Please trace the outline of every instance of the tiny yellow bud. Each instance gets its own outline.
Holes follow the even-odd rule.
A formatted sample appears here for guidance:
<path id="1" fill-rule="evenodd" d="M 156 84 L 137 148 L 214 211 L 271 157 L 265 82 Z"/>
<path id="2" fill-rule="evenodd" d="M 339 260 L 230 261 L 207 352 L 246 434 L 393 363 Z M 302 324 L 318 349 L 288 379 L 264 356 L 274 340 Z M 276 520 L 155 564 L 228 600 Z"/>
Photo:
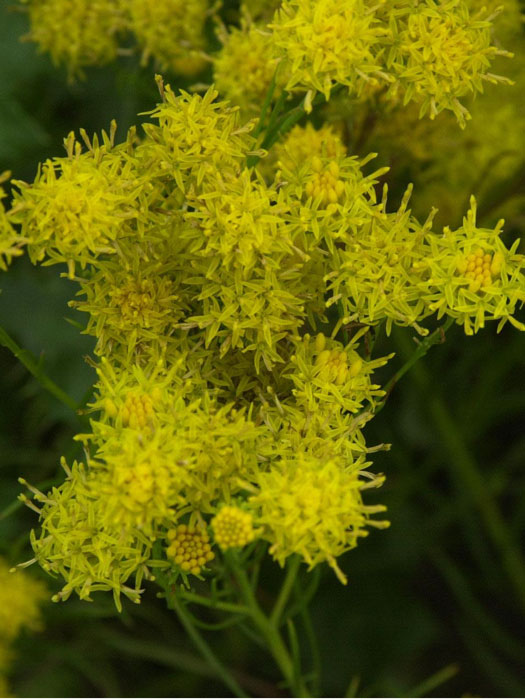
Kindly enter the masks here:
<path id="1" fill-rule="evenodd" d="M 319 333 L 316 337 L 315 346 L 317 352 L 321 352 L 325 349 L 326 343 L 326 338 L 323 333 Z"/>

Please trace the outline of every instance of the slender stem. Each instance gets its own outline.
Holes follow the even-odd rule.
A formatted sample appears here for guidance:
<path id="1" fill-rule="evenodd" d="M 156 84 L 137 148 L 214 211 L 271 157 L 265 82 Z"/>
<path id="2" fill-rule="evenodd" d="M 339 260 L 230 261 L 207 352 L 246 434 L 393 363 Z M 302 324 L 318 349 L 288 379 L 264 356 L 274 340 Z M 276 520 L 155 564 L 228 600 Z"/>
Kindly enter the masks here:
<path id="1" fill-rule="evenodd" d="M 289 561 L 285 578 L 274 607 L 270 617 L 270 622 L 278 628 L 280 626 L 282 614 L 293 588 L 293 586 L 297 576 L 300 563 L 300 558 L 297 556 L 293 556 L 287 561 Z"/>
<path id="2" fill-rule="evenodd" d="M 301 605 L 299 612 L 308 640 L 311 652 L 313 669 L 312 672 L 313 680 L 312 685 L 313 691 L 312 693 L 313 697 L 318 697 L 320 693 L 321 675 L 321 657 L 318 643 L 312 623 L 309 608 L 298 578 L 294 580 L 294 587 L 297 599 Z"/>
<path id="3" fill-rule="evenodd" d="M 278 120 L 282 107 L 290 94 L 284 89 L 275 105 L 270 117 L 265 136 L 261 145 L 262 149 L 269 149 L 277 140 L 294 126 L 307 113 L 304 105 L 304 100 L 297 106 L 287 112 Z M 325 101 L 324 95 L 318 93 L 312 101 L 312 107 L 320 104 Z M 260 156 L 250 156 L 248 163 L 249 167 L 255 166 L 260 159 Z M 332 95 L 337 93 L 343 87 L 337 84 L 332 91 Z"/>
<path id="4" fill-rule="evenodd" d="M 417 345 L 417 349 L 411 354 L 403 365 L 391 378 L 386 384 L 384 388 L 386 393 L 381 402 L 378 403 L 374 411 L 376 415 L 384 406 L 395 386 L 399 381 L 421 358 L 425 356 L 431 347 L 436 344 L 444 342 L 446 333 L 454 322 L 454 318 L 448 318 L 444 325 L 438 328 Z"/>
<path id="5" fill-rule="evenodd" d="M 184 604 L 180 602 L 176 594 L 174 593 L 167 597 L 170 606 L 177 614 L 181 623 L 199 651 L 221 679 L 236 697 L 245 698 L 246 694 L 216 656 L 193 623 L 185 608 Z"/>
<path id="6" fill-rule="evenodd" d="M 270 115 L 269 122 L 266 131 L 265 139 L 263 140 L 263 144 L 264 144 L 268 135 L 274 128 L 282 111 L 284 105 L 288 96 L 288 94 L 284 89 L 279 96 Z"/>
<path id="7" fill-rule="evenodd" d="M 42 369 L 37 359 L 27 350 L 20 348 L 17 344 L 1 326 L 0 328 L 0 344 L 10 350 L 13 354 L 37 380 L 40 384 L 56 398 L 69 408 L 76 412 L 80 406 L 65 392 L 52 380 L 48 377 Z"/>
<path id="8" fill-rule="evenodd" d="M 268 131 L 262 145 L 263 148 L 268 149 L 278 140 L 279 136 L 288 132 L 306 113 L 303 106 L 298 106 L 290 111 L 281 118 L 281 120 L 274 125 L 269 125 Z"/>
<path id="9" fill-rule="evenodd" d="M 246 615 L 249 614 L 248 609 L 244 606 L 217 600 L 214 600 L 204 596 L 199 595 L 189 591 L 181 590 L 179 595 L 185 600 L 189 602 L 198 604 L 207 607 L 228 612 Z"/>
<path id="10" fill-rule="evenodd" d="M 261 111 L 258 122 L 254 130 L 253 135 L 257 140 L 264 128 L 264 123 L 269 108 L 275 92 L 277 73 L 279 67 L 278 65 L 274 74 L 266 95 Z M 269 122 L 266 131 L 270 131 L 278 117 L 281 110 L 287 97 L 287 93 L 283 90 L 276 102 L 270 114 Z M 247 168 L 255 166 L 259 160 L 259 156 L 255 155 L 250 155 L 247 159 Z"/>
<path id="11" fill-rule="evenodd" d="M 310 697 L 302 678 L 296 679 L 294 664 L 289 652 L 278 630 L 268 617 L 263 612 L 258 604 L 248 578 L 244 570 L 240 565 L 234 552 L 226 552 L 225 557 L 235 577 L 246 605 L 249 609 L 252 620 L 264 638 L 272 655 L 288 684 L 296 697 Z"/>
<path id="12" fill-rule="evenodd" d="M 263 129 L 264 125 L 264 121 L 273 97 L 275 91 L 277 71 L 277 67 L 273 76 L 262 106 L 258 122 L 254 130 L 253 135 L 256 139 L 259 136 Z"/>

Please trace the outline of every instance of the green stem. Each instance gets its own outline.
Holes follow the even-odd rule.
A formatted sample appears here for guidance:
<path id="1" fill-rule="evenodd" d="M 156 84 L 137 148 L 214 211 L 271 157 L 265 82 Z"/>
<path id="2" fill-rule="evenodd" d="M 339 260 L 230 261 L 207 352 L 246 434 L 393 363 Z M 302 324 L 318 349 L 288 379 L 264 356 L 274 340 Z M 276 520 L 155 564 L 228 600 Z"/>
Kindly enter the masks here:
<path id="1" fill-rule="evenodd" d="M 174 592 L 170 595 L 166 589 L 168 604 L 176 613 L 180 621 L 191 639 L 201 654 L 225 684 L 236 697 L 245 698 L 246 694 L 216 656 L 193 623 L 185 608 L 184 604 L 179 601 L 177 596 Z"/>
<path id="2" fill-rule="evenodd" d="M 40 384 L 56 398 L 69 408 L 76 412 L 80 406 L 66 393 L 52 380 L 48 377 L 42 369 L 37 359 L 27 350 L 20 348 L 4 329 L 0 325 L 0 344 L 10 350 L 13 354 L 37 380 Z"/>
<path id="3" fill-rule="evenodd" d="M 279 137 L 286 133 L 299 121 L 307 114 L 304 104 L 304 100 L 297 106 L 287 112 L 278 120 L 282 107 L 289 95 L 288 91 L 283 90 L 273 109 L 265 135 L 261 147 L 266 150 L 272 147 Z M 318 93 L 312 101 L 312 107 L 316 106 L 324 102 L 325 98 L 322 94 Z M 248 167 L 255 166 L 260 159 L 260 156 L 251 156 L 248 160 Z M 332 91 L 332 95 L 337 93 L 341 89 L 342 85 L 336 85 Z"/>
<path id="4" fill-rule="evenodd" d="M 446 333 L 454 322 L 454 318 L 448 318 L 444 325 L 438 328 L 417 345 L 417 349 L 412 353 L 403 365 L 391 378 L 386 384 L 384 388 L 386 393 L 382 401 L 377 404 L 374 412 L 377 414 L 384 406 L 395 386 L 400 380 L 421 358 L 425 356 L 431 347 L 436 344 L 444 342 Z"/>
<path id="5" fill-rule="evenodd" d="M 270 619 L 271 624 L 278 628 L 280 626 L 282 614 L 290 595 L 297 576 L 300 563 L 300 559 L 297 555 L 292 557 L 290 557 L 285 578 L 274 607 L 271 614 Z"/>
<path id="6" fill-rule="evenodd" d="M 479 511 L 487 533 L 502 561 L 502 565 L 514 590 L 522 611 L 525 612 L 525 561 L 510 532 L 495 500 L 475 460 L 472 456 L 447 407 L 432 385 L 430 377 L 426 369 L 420 364 L 413 373 L 413 380 L 418 386 L 422 395 L 426 397 L 426 405 L 439 432 L 441 439 L 449 454 L 453 474 L 458 476 L 462 483 L 461 487 L 469 494 Z M 398 344 L 405 356 L 409 351 L 408 339 L 398 334 Z"/>
<path id="7" fill-rule="evenodd" d="M 289 652 L 277 628 L 261 609 L 256 599 L 248 578 L 243 568 L 239 563 L 235 553 L 230 551 L 225 553 L 225 558 L 229 565 L 239 586 L 241 594 L 250 613 L 253 622 L 265 640 L 272 655 L 287 683 L 294 693 L 294 697 L 310 697 L 302 678 L 296 679 L 294 664 Z"/>
<path id="8" fill-rule="evenodd" d="M 273 76 L 262 106 L 261 111 L 258 122 L 254 130 L 253 134 L 254 138 L 258 138 L 264 127 L 264 121 L 273 97 L 275 91 L 277 71 L 277 67 Z"/>
<path id="9" fill-rule="evenodd" d="M 320 696 L 321 674 L 321 658 L 317 638 L 313 626 L 308 605 L 304 598 L 304 594 L 298 578 L 294 582 L 294 586 L 296 597 L 301 605 L 299 612 L 308 640 L 310 648 L 312 660 L 312 694 L 314 698 Z"/>
<path id="10" fill-rule="evenodd" d="M 243 615 L 247 615 L 249 612 L 246 607 L 231 603 L 211 599 L 194 593 L 189 591 L 181 590 L 180 595 L 186 601 L 214 609 Z"/>

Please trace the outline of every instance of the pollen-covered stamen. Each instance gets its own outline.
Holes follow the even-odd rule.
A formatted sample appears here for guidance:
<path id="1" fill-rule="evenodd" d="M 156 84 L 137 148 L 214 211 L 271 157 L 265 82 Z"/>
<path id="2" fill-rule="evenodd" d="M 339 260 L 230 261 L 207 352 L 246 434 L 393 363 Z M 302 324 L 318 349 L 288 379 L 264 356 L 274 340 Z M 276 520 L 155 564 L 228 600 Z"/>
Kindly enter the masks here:
<path id="1" fill-rule="evenodd" d="M 308 196 L 314 199 L 320 198 L 322 205 L 336 204 L 340 199 L 345 189 L 344 182 L 339 179 L 340 170 L 336 161 L 330 161 L 327 167 L 323 169 L 323 164 L 321 160 L 318 156 L 313 156 L 312 161 L 313 176 L 311 180 L 307 183 L 305 189 Z"/>
<path id="2" fill-rule="evenodd" d="M 469 291 L 473 292 L 477 292 L 483 287 L 487 287 L 491 285 L 496 277 L 498 277 L 501 271 L 503 262 L 503 257 L 501 253 L 497 251 L 493 256 L 479 248 L 473 252 L 459 260 L 457 264 L 457 272 L 469 280 Z"/>
<path id="3" fill-rule="evenodd" d="M 214 553 L 212 552 L 208 534 L 204 529 L 192 527 L 182 524 L 168 531 L 167 536 L 170 543 L 167 549 L 167 553 L 184 572 L 198 575 L 206 564 L 214 558 Z"/>
<path id="4" fill-rule="evenodd" d="M 224 550 L 233 547 L 242 547 L 246 545 L 254 539 L 253 522 L 252 515 L 235 506 L 224 506 L 212 520 L 211 523 L 214 533 L 214 537 L 217 544 Z"/>

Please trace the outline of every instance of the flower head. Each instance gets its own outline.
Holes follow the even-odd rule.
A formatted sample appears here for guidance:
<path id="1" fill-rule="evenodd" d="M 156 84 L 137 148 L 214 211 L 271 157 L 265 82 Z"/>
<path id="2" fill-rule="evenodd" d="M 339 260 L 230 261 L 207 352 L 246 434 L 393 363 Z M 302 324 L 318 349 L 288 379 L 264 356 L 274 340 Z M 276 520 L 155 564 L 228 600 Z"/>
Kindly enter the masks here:
<path id="1" fill-rule="evenodd" d="M 209 536 L 203 527 L 197 527 L 181 524 L 174 528 L 170 529 L 167 533 L 167 537 L 169 544 L 167 548 L 167 554 L 183 572 L 199 575 L 208 562 L 214 559 L 214 555 L 209 542 Z"/>
<path id="2" fill-rule="evenodd" d="M 253 526 L 253 518 L 250 513 L 236 506 L 223 506 L 211 522 L 215 541 L 219 546 L 223 550 L 234 547 L 243 547 L 250 543 L 255 537 Z"/>
<path id="3" fill-rule="evenodd" d="M 241 24 L 240 28 L 233 27 L 228 31 L 221 27 L 218 35 L 223 47 L 213 57 L 214 82 L 220 93 L 240 107 L 244 114 L 248 117 L 254 116 L 259 112 L 273 77 L 275 73 L 278 59 L 273 56 L 271 38 L 267 31 L 253 23 L 245 20 Z"/>
<path id="4" fill-rule="evenodd" d="M 142 50 L 142 59 L 144 64 L 152 56 L 163 70 L 172 70 L 189 75 L 197 73 L 207 64 L 199 54 L 205 45 L 204 27 L 208 11 L 208 0 L 164 0 L 160 3 L 156 0 L 130 0 L 126 3 L 129 14 L 129 28 L 133 31 Z"/>
<path id="5" fill-rule="evenodd" d="M 118 0 L 28 0 L 28 7 L 31 24 L 29 38 L 36 42 L 41 50 L 49 53 L 55 63 L 66 63 L 71 76 L 82 75 L 82 69 L 89 65 L 106 63 L 116 58 L 118 45 L 118 34 L 127 26 L 123 9 L 125 5 Z"/>
<path id="6" fill-rule="evenodd" d="M 74 463 L 70 470 L 63 461 L 68 477 L 60 487 L 56 487 L 46 496 L 37 491 L 35 499 L 43 504 L 41 508 L 39 533 L 32 531 L 31 542 L 37 561 L 44 570 L 53 575 L 60 575 L 65 581 L 65 585 L 54 600 L 66 600 L 74 590 L 81 599 L 90 600 L 91 593 L 98 590 L 112 590 L 117 608 L 121 609 L 120 597 L 122 593 L 136 603 L 140 600 L 140 584 L 144 576 L 148 576 L 147 562 L 151 551 L 151 543 L 137 529 L 125 529 L 120 524 L 109 525 L 104 500 L 100 498 L 99 483 L 93 483 L 83 464 Z M 127 586 L 127 580 L 135 575 L 135 587 Z"/>
<path id="7" fill-rule="evenodd" d="M 417 3 L 407 3 L 405 13 L 392 13 L 391 25 L 393 30 L 392 46 L 388 54 L 387 65 L 396 78 L 391 88 L 391 94 L 396 94 L 402 88 L 404 104 L 414 99 L 420 103 L 420 116 L 429 113 L 432 119 L 444 109 L 453 110 L 462 128 L 471 115 L 458 99 L 471 93 L 483 91 L 483 81 L 496 82 L 506 80 L 489 72 L 490 63 L 497 55 L 511 55 L 491 43 L 491 21 L 484 14 L 485 8 L 471 14 L 467 4 L 461 0 L 447 0 L 441 3 L 434 0 L 425 0 Z"/>
<path id="8" fill-rule="evenodd" d="M 289 76 L 286 89 L 308 91 L 307 108 L 313 94 L 319 90 L 328 100 L 333 86 L 341 83 L 356 93 L 369 80 L 378 80 L 373 76 L 381 71 L 376 54 L 380 40 L 386 31 L 378 23 L 372 10 L 361 0 L 284 0 L 270 27 L 273 32 L 272 39 L 277 54 L 281 56 Z"/>
<path id="9" fill-rule="evenodd" d="M 445 227 L 442 237 L 428 235 L 430 250 L 426 263 L 428 278 L 423 286 L 425 302 L 432 312 L 437 311 L 438 319 L 445 314 L 457 319 L 469 335 L 484 327 L 486 320 L 499 320 L 498 331 L 507 321 L 521 330 L 525 330 L 525 323 L 515 318 L 516 309 L 522 306 L 525 301 L 525 257 L 517 252 L 518 240 L 508 250 L 500 237 L 504 222 L 500 220 L 494 229 L 477 228 L 476 223 L 476 202 L 472 197 L 471 207 L 460 228 L 455 230 Z"/>
<path id="10" fill-rule="evenodd" d="M 263 527 L 263 537 L 271 542 L 270 552 L 281 565 L 290 554 L 298 553 L 312 567 L 323 561 L 327 561 L 344 584 L 347 579 L 336 564 L 336 557 L 357 545 L 358 538 L 367 535 L 366 525 L 387 526 L 385 521 L 370 520 L 370 514 L 385 511 L 383 506 L 365 506 L 362 501 L 361 490 L 367 487 L 380 485 L 382 479 L 378 477 L 371 481 L 360 471 L 364 464 L 359 462 L 345 468 L 333 461 L 325 462 L 299 453 L 296 458 L 287 459 L 272 466 L 271 470 L 260 475 L 258 493 L 250 498 L 250 503 L 257 513 L 257 520 Z"/>
<path id="11" fill-rule="evenodd" d="M 40 612 L 39 608 L 42 601 L 48 597 L 48 592 L 42 583 L 21 570 L 12 571 L 4 560 L 0 558 L 0 644 L 12 641 L 23 628 L 30 629 L 39 629 L 41 625 Z"/>

